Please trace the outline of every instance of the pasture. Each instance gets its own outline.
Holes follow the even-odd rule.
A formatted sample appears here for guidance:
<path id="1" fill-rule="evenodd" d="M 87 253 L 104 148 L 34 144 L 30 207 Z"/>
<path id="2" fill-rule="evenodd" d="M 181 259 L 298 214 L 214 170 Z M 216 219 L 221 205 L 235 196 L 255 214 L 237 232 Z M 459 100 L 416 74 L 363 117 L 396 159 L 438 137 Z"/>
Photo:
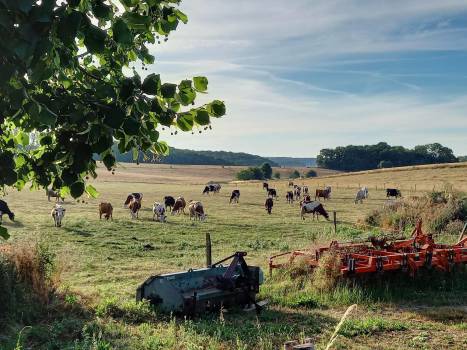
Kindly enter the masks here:
<path id="1" fill-rule="evenodd" d="M 269 216 L 264 209 L 266 194 L 261 183 L 230 182 L 232 170 L 218 167 L 150 166 L 125 165 L 113 175 L 101 170 L 94 185 L 100 193 L 99 199 L 85 199 L 84 203 L 66 199 L 64 206 L 67 211 L 61 228 L 55 228 L 49 212 L 55 202 L 48 202 L 44 191 L 9 191 L 5 197 L 17 218 L 15 223 L 3 220 L 11 235 L 11 241 L 37 241 L 49 245 L 57 254 L 62 271 L 60 291 L 76 309 L 84 309 L 76 316 L 71 312 L 43 322 L 24 332 L 25 344 L 36 344 L 37 348 L 54 348 L 42 333 L 54 335 L 59 348 L 77 348 L 75 338 L 83 345 L 87 336 L 99 343 L 117 349 L 278 349 L 285 340 L 312 337 L 319 347 L 325 344 L 346 307 L 357 301 L 360 306 L 346 323 L 335 349 L 432 349 L 439 348 L 464 349 L 467 345 L 467 290 L 464 283 L 453 282 L 454 289 L 438 287 L 421 292 L 409 283 L 406 292 L 399 290 L 394 296 L 387 285 L 375 287 L 373 294 L 360 287 L 337 291 L 308 300 L 304 294 L 288 295 L 289 281 L 267 279 L 260 296 L 271 300 L 271 304 L 261 315 L 227 312 L 220 315 L 209 315 L 197 320 L 186 321 L 159 314 L 147 314 L 143 307 L 132 304 L 137 286 L 151 275 L 204 266 L 205 233 L 210 232 L 213 246 L 213 260 L 218 260 L 236 251 L 248 251 L 248 264 L 261 266 L 267 278 L 267 257 L 275 253 L 327 243 L 334 239 L 345 241 L 364 238 L 369 234 L 354 225 L 369 212 L 383 205 L 386 197 L 382 182 L 400 185 L 404 195 L 415 194 L 414 181 L 418 184 L 417 191 L 431 189 L 434 183 L 441 187 L 436 168 L 415 171 L 386 173 L 387 181 L 380 175 L 337 176 L 295 181 L 298 185 L 307 184 L 313 196 L 317 184 L 333 186 L 332 198 L 324 203 L 328 212 L 337 211 L 338 223 L 337 234 L 329 221 L 300 220 L 299 203 L 287 204 L 285 198 L 288 180 L 270 181 L 270 186 L 278 190 L 278 197 Z M 188 215 L 169 215 L 166 223 L 153 222 L 151 206 L 155 201 L 162 202 L 165 195 L 202 201 L 208 216 L 205 222 L 190 222 Z M 138 220 L 130 219 L 129 210 L 123 208 L 123 201 L 129 192 L 144 193 L 143 206 Z M 452 186 L 465 189 L 467 168 L 438 169 L 454 173 L 449 179 Z M 114 208 L 113 221 L 99 220 L 97 204 L 101 202 L 112 202 Z M 370 186 L 370 198 L 360 205 L 353 202 L 357 184 Z M 0 342 L 7 349 L 15 343 L 19 325 L 12 325 Z M 221 193 L 202 196 L 203 185 L 209 180 L 222 182 Z M 240 203 L 229 205 L 230 192 L 234 189 L 241 190 Z M 453 241 L 456 237 L 442 237 L 446 241 Z"/>

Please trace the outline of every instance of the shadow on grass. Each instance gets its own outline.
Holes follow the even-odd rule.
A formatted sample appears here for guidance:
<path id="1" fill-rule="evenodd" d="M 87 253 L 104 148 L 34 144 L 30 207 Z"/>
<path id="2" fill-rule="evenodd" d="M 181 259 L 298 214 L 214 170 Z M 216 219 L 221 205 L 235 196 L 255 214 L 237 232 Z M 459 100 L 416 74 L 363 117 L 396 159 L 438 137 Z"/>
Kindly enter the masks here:
<path id="1" fill-rule="evenodd" d="M 72 234 L 77 235 L 84 237 L 93 237 L 94 235 L 88 231 L 84 230 L 80 228 L 70 227 L 63 227 L 63 230 L 67 232 Z"/>

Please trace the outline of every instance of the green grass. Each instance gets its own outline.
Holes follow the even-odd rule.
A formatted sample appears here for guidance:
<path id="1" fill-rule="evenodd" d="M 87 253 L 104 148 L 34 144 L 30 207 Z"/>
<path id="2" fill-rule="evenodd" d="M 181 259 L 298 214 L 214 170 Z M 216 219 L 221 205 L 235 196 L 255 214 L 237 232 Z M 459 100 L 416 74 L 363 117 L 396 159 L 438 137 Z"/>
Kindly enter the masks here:
<path id="1" fill-rule="evenodd" d="M 411 280 L 382 283 L 371 281 L 360 281 L 350 285 L 341 284 L 333 291 L 316 291 L 308 279 L 268 278 L 261 289 L 260 297 L 270 299 L 270 305 L 260 316 L 231 310 L 223 314 L 208 315 L 195 320 L 184 320 L 155 312 L 146 304 L 135 304 L 134 299 L 137 286 L 150 276 L 159 273 L 181 271 L 204 266 L 205 234 L 210 232 L 213 245 L 213 259 L 218 260 L 238 250 L 248 251 L 247 263 L 261 266 L 267 275 L 267 257 L 276 253 L 328 243 L 332 240 L 348 241 L 365 239 L 369 234 L 352 226 L 370 211 L 381 206 L 385 198 L 383 191 L 371 191 L 369 200 L 362 205 L 355 205 L 352 200 L 355 189 L 336 189 L 332 199 L 324 205 L 329 211 L 337 210 L 339 223 L 336 234 L 328 221 L 300 220 L 298 204 L 285 204 L 286 181 L 271 182 L 280 194 L 269 217 L 264 209 L 265 193 L 259 184 L 238 184 L 241 196 L 239 205 L 228 205 L 228 196 L 235 185 L 224 184 L 220 196 L 201 196 L 202 184 L 194 185 L 189 182 L 176 184 L 114 182 L 95 183 L 102 197 L 81 204 L 69 200 L 64 204 L 67 210 L 63 228 L 54 228 L 49 212 L 53 204 L 48 202 L 43 192 L 9 192 L 6 198 L 17 218 L 17 223 L 4 222 L 12 236 L 11 241 L 37 241 L 48 245 L 57 255 L 63 271 L 58 299 L 30 320 L 10 322 L 0 332 L 0 349 L 14 349 L 20 329 L 27 324 L 33 327 L 22 332 L 21 343 L 25 348 L 46 349 L 278 349 L 285 340 L 313 337 L 319 346 L 324 345 L 346 307 L 354 302 L 362 306 L 358 312 L 371 314 L 366 317 L 385 320 L 381 323 L 390 328 L 393 316 L 399 312 L 397 308 L 420 304 L 432 306 L 445 305 L 463 305 L 466 299 L 467 287 L 457 277 L 450 280 L 442 279 L 434 285 L 427 285 L 426 280 L 421 280 L 414 285 Z M 151 204 L 169 194 L 202 201 L 208 214 L 206 222 L 190 222 L 188 216 L 169 216 L 166 224 L 152 222 Z M 139 190 L 145 194 L 139 220 L 131 220 L 127 211 L 121 207 L 126 193 Z M 360 333 L 354 335 L 355 343 L 346 344 L 347 348 L 356 348 L 360 337 L 391 348 L 391 342 L 384 341 L 384 332 Z M 97 204 L 101 201 L 110 201 L 114 207 L 114 221 L 98 220 Z M 441 324 L 442 332 L 466 332 L 458 323 Z M 394 308 L 390 315 L 381 312 L 386 307 Z M 409 318 L 418 318 L 418 312 L 410 312 Z"/>

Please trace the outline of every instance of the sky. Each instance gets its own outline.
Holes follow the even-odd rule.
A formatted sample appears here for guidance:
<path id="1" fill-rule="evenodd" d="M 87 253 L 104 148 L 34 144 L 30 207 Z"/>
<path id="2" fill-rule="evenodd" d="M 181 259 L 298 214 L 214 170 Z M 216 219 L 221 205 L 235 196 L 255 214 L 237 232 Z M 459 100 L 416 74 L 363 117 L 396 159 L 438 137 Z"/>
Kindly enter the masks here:
<path id="1" fill-rule="evenodd" d="M 167 42 L 150 49 L 157 59 L 149 71 L 160 73 L 163 81 L 172 82 L 204 74 L 209 80 L 209 94 L 200 97 L 200 104 L 216 98 L 226 102 L 227 116 L 213 120 L 213 131 L 192 134 L 162 135 L 172 147 L 202 150 L 223 150 L 245 152 L 267 156 L 315 157 L 321 149 L 351 144 L 372 144 L 382 141 L 407 147 L 436 142 L 451 147 L 456 155 L 467 155 L 467 1 L 455 0 L 386 1 L 368 0 L 288 0 L 183 0 L 179 8 L 189 16 L 188 25 L 181 24 Z"/>

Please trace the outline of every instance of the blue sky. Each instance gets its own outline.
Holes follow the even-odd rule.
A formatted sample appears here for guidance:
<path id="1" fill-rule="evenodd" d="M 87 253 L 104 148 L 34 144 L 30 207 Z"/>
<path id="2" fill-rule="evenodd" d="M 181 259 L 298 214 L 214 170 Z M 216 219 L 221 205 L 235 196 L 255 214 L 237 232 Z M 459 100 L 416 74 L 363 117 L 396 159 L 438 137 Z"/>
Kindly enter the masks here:
<path id="1" fill-rule="evenodd" d="M 171 35 L 168 42 L 152 48 L 157 60 L 151 70 L 161 74 L 164 81 L 177 81 L 197 75 L 206 75 L 209 79 L 209 94 L 201 98 L 201 102 L 216 98 L 225 100 L 228 115 L 214 122 L 212 131 L 201 134 L 163 135 L 170 145 L 183 148 L 240 151 L 269 156 L 314 156 L 323 148 L 351 144 L 369 144 L 381 141 L 409 147 L 419 144 L 439 142 L 452 148 L 457 155 L 467 154 L 467 2 L 458 0 L 389 1 L 281 0 L 184 0 L 180 7 L 189 17 L 189 22 Z"/>

